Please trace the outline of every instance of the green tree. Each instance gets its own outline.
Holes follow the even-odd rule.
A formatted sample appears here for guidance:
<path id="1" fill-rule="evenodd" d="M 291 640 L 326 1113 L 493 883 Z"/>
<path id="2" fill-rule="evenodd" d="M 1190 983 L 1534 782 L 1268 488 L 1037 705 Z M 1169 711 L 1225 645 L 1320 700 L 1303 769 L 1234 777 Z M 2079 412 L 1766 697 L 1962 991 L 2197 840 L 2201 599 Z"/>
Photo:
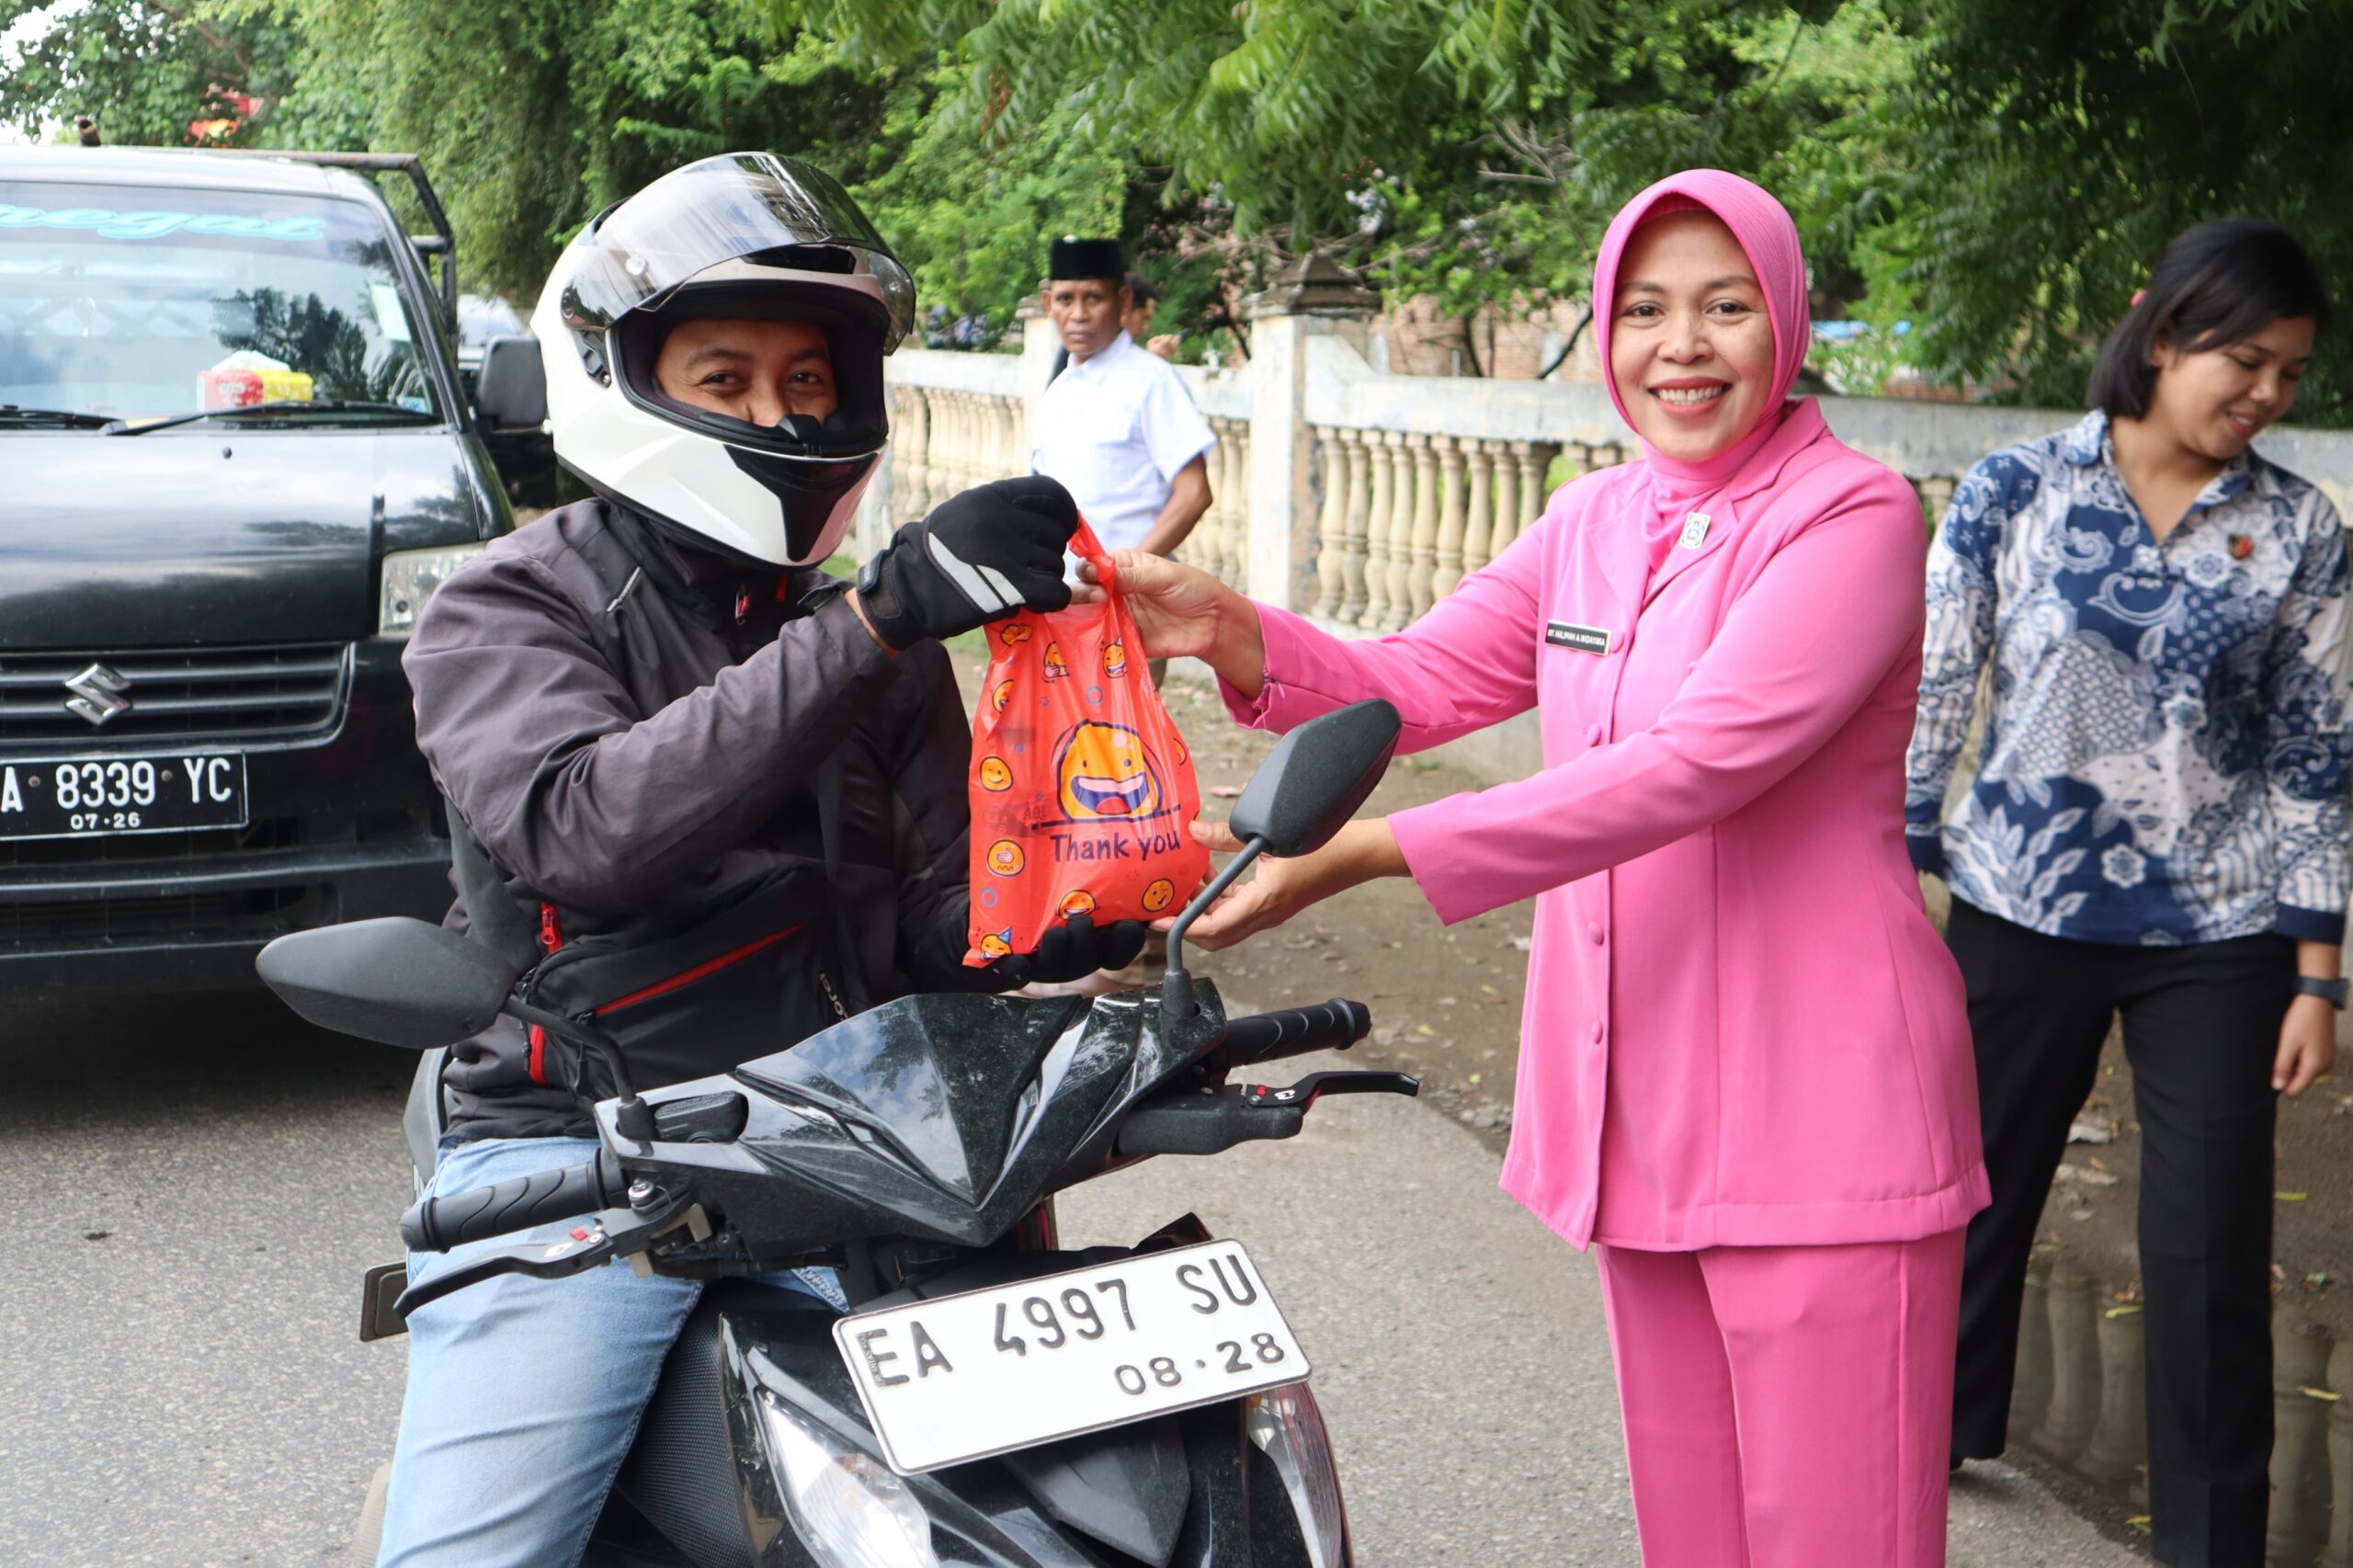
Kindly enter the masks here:
<path id="1" fill-rule="evenodd" d="M 0 0 L 0 33 L 24 29 L 14 61 L 0 60 L 0 122 L 36 136 L 66 128 L 77 114 L 96 117 L 106 142 L 188 146 L 191 121 L 237 119 L 233 97 L 275 97 L 291 85 L 301 43 L 295 28 L 275 15 L 214 0 L 167 5 L 150 0 L 92 0 L 77 8 L 45 0 Z M 229 141 L 249 145 L 258 128 L 249 123 Z"/>
<path id="2" fill-rule="evenodd" d="M 1131 184 L 1142 177 L 1132 158 L 1095 142 L 1065 112 L 1050 116 L 1032 136 L 975 135 L 935 108 L 954 74 L 937 63 L 876 71 L 866 78 L 881 85 L 881 112 L 861 142 L 855 132 L 809 153 L 843 176 L 855 198 L 909 267 L 927 314 L 983 318 L 991 337 L 1009 325 L 1015 308 L 1039 287 L 1047 237 L 1060 233 L 1118 233 L 1124 228 Z M 836 51 L 804 35 L 794 51 L 763 67 L 768 78 L 788 86 L 811 74 L 857 79 Z"/>
<path id="3" fill-rule="evenodd" d="M 2196 222 L 2236 212 L 2269 216 L 2299 233 L 2329 279 L 2353 279 L 2353 203 L 2348 203 L 2346 149 L 2353 144 L 2353 96 L 2345 91 L 2343 63 L 2353 18 L 2349 0 L 2269 0 L 2255 6 L 2176 0 L 1920 0 L 1912 13 L 1924 53 L 1881 135 L 1886 163 L 1906 172 L 1886 188 L 1871 238 L 1878 312 L 1911 316 L 1919 357 L 1942 372 L 1984 379 L 2006 398 L 2063 406 L 2081 402 L 2093 353 L 2172 236 Z M 2353 421 L 2353 358 L 2324 347 L 2294 417 L 2321 424 Z"/>
<path id="4" fill-rule="evenodd" d="M 1319 249 L 1370 269 L 1393 293 L 1436 296 L 1449 312 L 1580 295 L 1603 226 L 1624 198 L 1665 171 L 1695 164 L 1726 166 L 1790 189 L 1829 292 L 1841 302 L 1859 290 L 1853 213 L 1880 175 L 1879 118 L 1911 59 L 1911 44 L 1880 0 L 1760 5 L 1749 0 L 1661 0 L 1611 8 L 1576 0 L 1185 0 L 1142 7 L 1119 0 L 768 0 L 779 28 L 808 28 L 870 69 L 944 43 L 961 76 L 933 110 L 946 135 L 1021 141 L 1056 123 L 1165 171 L 1155 188 L 1187 235 L 1176 249 L 1219 249 L 1236 285 L 1282 256 Z"/>
<path id="5" fill-rule="evenodd" d="M 752 146 L 807 157 L 843 178 L 914 270 L 926 302 L 1005 322 L 1040 275 L 1044 234 L 1118 222 L 1135 167 L 1062 122 L 1023 140 L 963 134 L 932 110 L 949 81 L 934 58 L 863 69 L 813 38 L 778 34 L 758 10 L 692 0 L 502 0 L 496 6 L 447 0 L 299 0 L 309 53 L 301 80 L 269 129 L 297 142 L 347 102 L 369 105 L 369 143 L 421 153 L 450 212 L 466 276 L 529 299 L 563 243 L 595 212 L 684 162 Z"/>
<path id="6" fill-rule="evenodd" d="M 2222 212 L 2261 211 L 2299 230 L 2331 278 L 2353 277 L 2353 208 L 2341 199 L 2353 106 L 2337 79 L 2353 0 L 91 0 L 77 8 L 0 0 L 0 26 L 44 10 L 49 21 L 0 76 L 0 119 L 35 131 L 96 111 L 109 140 L 180 142 L 232 93 L 261 101 L 239 137 L 257 144 L 418 150 L 457 221 L 466 278 L 529 296 L 563 240 L 597 210 L 688 158 L 743 145 L 798 153 L 837 171 L 905 255 L 928 301 L 1001 324 L 1035 279 L 1045 237 L 1076 228 L 1116 231 L 1171 290 L 1164 324 L 1211 318 L 1287 257 L 1318 248 L 1465 315 L 1490 302 L 1575 298 L 1606 220 L 1631 192 L 1671 168 L 1705 164 L 1752 175 L 1784 198 L 1808 243 L 1817 314 L 1856 314 L 1883 330 L 1867 347 L 2020 400 L 2074 402 L 2097 343 L 2172 233 Z M 2353 358 L 2325 353 L 2298 417 L 2353 423 Z"/>

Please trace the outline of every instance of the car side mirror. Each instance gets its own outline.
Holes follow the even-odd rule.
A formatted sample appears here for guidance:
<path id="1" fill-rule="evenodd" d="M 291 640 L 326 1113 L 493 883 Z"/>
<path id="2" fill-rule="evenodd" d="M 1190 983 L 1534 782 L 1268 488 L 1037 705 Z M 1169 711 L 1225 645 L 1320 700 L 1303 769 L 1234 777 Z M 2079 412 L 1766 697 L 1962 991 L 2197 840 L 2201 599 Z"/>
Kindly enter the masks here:
<path id="1" fill-rule="evenodd" d="M 1184 908 L 1171 927 L 1162 996 L 1164 1026 L 1172 1028 L 1193 1009 L 1191 980 L 1183 963 L 1182 943 L 1188 927 L 1261 852 L 1296 858 L 1324 846 L 1376 789 L 1395 749 L 1403 723 L 1395 708 L 1385 699 L 1370 699 L 1317 716 L 1285 735 L 1254 773 L 1230 816 L 1228 827 L 1245 846 Z"/>
<path id="2" fill-rule="evenodd" d="M 382 917 L 302 931 L 278 937 L 262 949 L 256 963 L 259 975 L 299 1016 L 325 1028 L 419 1051 L 449 1045 L 485 1029 L 501 1011 L 517 975 L 487 949 L 453 932 L 412 917 Z"/>
<path id="3" fill-rule="evenodd" d="M 489 431 L 537 430 L 548 417 L 545 373 L 537 339 L 529 335 L 506 335 L 490 338 L 485 344 L 476 382 L 475 403 L 482 426 Z"/>

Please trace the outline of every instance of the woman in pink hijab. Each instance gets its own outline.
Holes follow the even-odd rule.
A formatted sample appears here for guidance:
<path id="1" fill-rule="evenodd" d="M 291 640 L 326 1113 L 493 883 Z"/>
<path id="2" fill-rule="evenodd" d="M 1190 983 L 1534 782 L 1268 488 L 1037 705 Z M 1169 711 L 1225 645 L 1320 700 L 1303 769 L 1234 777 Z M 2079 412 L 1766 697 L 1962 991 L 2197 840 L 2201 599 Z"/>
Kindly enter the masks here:
<path id="1" fill-rule="evenodd" d="M 1191 928 L 1211 948 L 1235 942 L 1370 877 L 1410 875 L 1445 922 L 1539 898 L 1506 1188 L 1575 1246 L 1597 1244 L 1643 1553 L 1648 1568 L 1924 1568 L 1944 1562 L 1946 1475 L 1962 1227 L 1987 1200 L 1962 992 L 1955 967 L 1927 919 L 1903 841 L 1904 762 L 1919 677 L 1926 525 L 1909 485 L 1831 437 L 1814 403 L 1787 398 L 1809 341 L 1805 270 L 1792 221 L 1769 193 L 1728 173 L 1693 170 L 1654 185 L 1617 215 L 1597 259 L 1594 310 L 1616 406 L 1641 438 L 1643 459 L 1571 482 L 1512 548 L 1399 635 L 1347 642 L 1170 562 L 1119 557 L 1148 653 L 1209 661 L 1238 721 L 1278 730 L 1373 694 L 1399 706 L 1407 747 L 1427 747 L 1537 707 L 1546 766 L 1530 778 L 1357 823 L 1313 857 L 1267 861 Z"/>

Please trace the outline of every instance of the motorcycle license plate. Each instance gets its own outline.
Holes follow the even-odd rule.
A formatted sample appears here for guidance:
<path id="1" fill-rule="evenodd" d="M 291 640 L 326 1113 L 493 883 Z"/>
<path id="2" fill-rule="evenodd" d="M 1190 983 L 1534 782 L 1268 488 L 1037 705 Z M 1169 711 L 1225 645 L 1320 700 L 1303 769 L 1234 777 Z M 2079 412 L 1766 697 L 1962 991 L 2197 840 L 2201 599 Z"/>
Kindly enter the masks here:
<path id="1" fill-rule="evenodd" d="M 890 1466 L 900 1474 L 916 1474 L 1308 1379 L 1311 1366 L 1258 1272 L 1238 1242 L 1219 1241 L 840 1319 L 834 1335 Z"/>
<path id="2" fill-rule="evenodd" d="M 75 758 L 0 762 L 0 840 L 186 832 L 245 826 L 248 817 L 245 757 L 240 753 Z"/>

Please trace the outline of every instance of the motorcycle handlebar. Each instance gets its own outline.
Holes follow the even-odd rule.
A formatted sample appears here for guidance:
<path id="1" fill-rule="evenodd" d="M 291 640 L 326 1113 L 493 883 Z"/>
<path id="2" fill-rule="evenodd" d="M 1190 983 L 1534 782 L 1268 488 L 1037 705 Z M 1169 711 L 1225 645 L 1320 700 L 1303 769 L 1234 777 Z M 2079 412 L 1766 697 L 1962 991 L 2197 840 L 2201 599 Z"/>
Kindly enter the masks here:
<path id="1" fill-rule="evenodd" d="M 1243 1017 L 1230 1021 L 1216 1052 L 1225 1064 L 1238 1068 L 1327 1049 L 1344 1050 L 1369 1034 L 1371 1022 L 1370 1009 L 1359 1002 L 1336 998 L 1324 1003 Z"/>
<path id="2" fill-rule="evenodd" d="M 404 1243 L 415 1252 L 445 1252 L 458 1245 L 623 1204 L 628 1183 L 618 1159 L 610 1151 L 601 1150 L 592 1160 L 444 1196 L 422 1199 L 404 1215 L 399 1227 Z"/>

